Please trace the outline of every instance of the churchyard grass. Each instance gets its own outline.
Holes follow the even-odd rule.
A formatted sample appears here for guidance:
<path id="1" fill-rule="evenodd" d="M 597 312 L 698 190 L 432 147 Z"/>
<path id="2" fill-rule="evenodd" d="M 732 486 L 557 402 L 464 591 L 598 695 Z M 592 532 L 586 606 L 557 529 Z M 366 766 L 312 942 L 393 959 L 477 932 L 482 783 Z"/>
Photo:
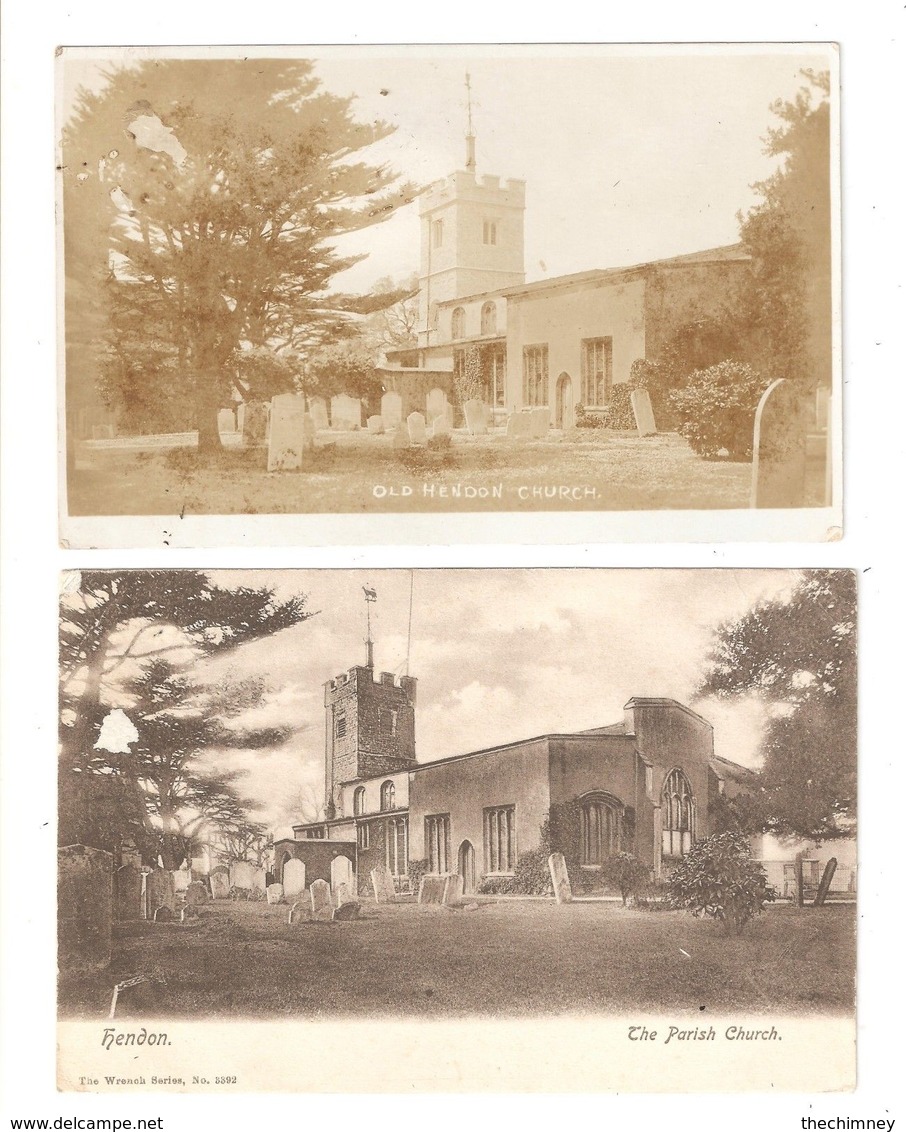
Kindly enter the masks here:
<path id="1" fill-rule="evenodd" d="M 359 921 L 287 923 L 287 905 L 219 902 L 199 907 L 198 917 L 179 924 L 121 923 L 114 926 L 113 961 L 107 972 L 60 985 L 60 1012 L 69 1017 L 100 1018 L 107 1013 L 113 984 L 139 973 L 163 980 L 154 1013 L 172 1018 L 486 1017 L 612 1015 L 630 1012 L 667 1013 L 704 1023 L 714 1016 L 744 1012 L 757 1014 L 850 1013 L 853 1005 L 855 962 L 855 908 L 851 905 L 811 909 L 785 905 L 768 908 L 740 937 L 681 912 L 639 910 L 613 903 L 485 902 L 473 911 L 415 904 L 381 905 L 365 900 Z"/>
<path id="2" fill-rule="evenodd" d="M 80 445 L 69 494 L 70 514 L 277 514 L 448 511 L 720 509 L 748 507 L 752 464 L 698 457 L 675 432 L 646 437 L 604 430 L 591 430 L 567 437 L 555 432 L 547 439 L 516 441 L 500 435 L 473 438 L 459 431 L 448 446 L 394 450 L 389 437 L 349 432 L 319 437 L 319 448 L 305 456 L 303 471 L 266 473 L 266 451 L 228 447 L 212 462 L 203 462 L 192 447 L 145 449 Z M 811 484 L 815 505 L 820 501 L 820 483 Z M 489 492 L 477 498 L 470 489 Z"/>

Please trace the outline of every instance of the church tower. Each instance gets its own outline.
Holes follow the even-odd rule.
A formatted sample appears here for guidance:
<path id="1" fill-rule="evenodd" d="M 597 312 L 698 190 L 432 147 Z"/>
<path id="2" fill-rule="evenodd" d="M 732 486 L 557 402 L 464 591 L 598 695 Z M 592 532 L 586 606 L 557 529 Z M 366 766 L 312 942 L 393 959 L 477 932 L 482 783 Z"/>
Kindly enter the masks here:
<path id="1" fill-rule="evenodd" d="M 433 307 L 436 303 L 521 284 L 525 281 L 524 248 L 525 181 L 519 180 L 501 181 L 500 176 L 476 175 L 475 138 L 472 130 L 470 98 L 465 168 L 430 186 L 420 199 L 421 239 L 419 330 L 419 346 L 425 347 L 437 344 Z"/>
<path id="2" fill-rule="evenodd" d="M 365 666 L 355 666 L 325 684 L 326 735 L 325 754 L 325 793 L 326 815 L 330 820 L 334 815 L 339 784 L 355 779 L 377 776 L 408 769 L 416 764 L 415 727 L 416 678 L 384 672 L 375 675 L 373 664 L 373 646 L 369 616 Z M 366 611 L 374 600 L 374 591 L 366 588 Z"/>

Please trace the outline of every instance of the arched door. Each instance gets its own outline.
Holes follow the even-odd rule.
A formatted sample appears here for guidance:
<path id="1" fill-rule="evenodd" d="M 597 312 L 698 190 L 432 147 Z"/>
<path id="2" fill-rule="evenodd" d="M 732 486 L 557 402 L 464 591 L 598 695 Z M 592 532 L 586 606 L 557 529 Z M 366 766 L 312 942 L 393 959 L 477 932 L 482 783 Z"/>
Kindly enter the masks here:
<path id="1" fill-rule="evenodd" d="M 463 894 L 474 894 L 476 887 L 475 851 L 471 842 L 465 840 L 460 846 L 458 854 L 458 874 L 463 877 Z"/>
<path id="2" fill-rule="evenodd" d="M 556 389 L 555 427 L 563 429 L 571 429 L 575 427 L 575 415 L 572 382 L 570 375 L 564 372 L 558 378 Z"/>

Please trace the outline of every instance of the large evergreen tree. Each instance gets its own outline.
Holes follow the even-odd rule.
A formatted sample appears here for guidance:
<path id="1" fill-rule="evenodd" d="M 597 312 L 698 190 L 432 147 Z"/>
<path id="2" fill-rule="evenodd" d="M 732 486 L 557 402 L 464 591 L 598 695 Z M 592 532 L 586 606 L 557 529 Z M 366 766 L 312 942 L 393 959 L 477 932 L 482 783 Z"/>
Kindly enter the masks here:
<path id="1" fill-rule="evenodd" d="M 80 321 L 101 311 L 111 351 L 104 377 L 107 397 L 134 409 L 160 381 L 160 397 L 178 394 L 191 406 L 201 450 L 218 449 L 217 410 L 231 400 L 234 354 L 240 346 L 299 345 L 335 322 L 324 293 L 333 275 L 356 261 L 334 253 L 335 237 L 382 221 L 413 196 L 409 185 L 394 189 L 397 174 L 362 160 L 363 151 L 392 132 L 385 123 L 356 123 L 349 100 L 320 90 L 312 62 L 264 59 L 206 60 L 147 60 L 132 68 L 109 71 L 100 93 L 84 91 L 62 138 L 67 291 L 67 357 L 84 380 L 95 361 L 85 353 Z M 135 309 L 141 312 L 154 358 L 142 360 L 142 339 L 134 333 Z"/>

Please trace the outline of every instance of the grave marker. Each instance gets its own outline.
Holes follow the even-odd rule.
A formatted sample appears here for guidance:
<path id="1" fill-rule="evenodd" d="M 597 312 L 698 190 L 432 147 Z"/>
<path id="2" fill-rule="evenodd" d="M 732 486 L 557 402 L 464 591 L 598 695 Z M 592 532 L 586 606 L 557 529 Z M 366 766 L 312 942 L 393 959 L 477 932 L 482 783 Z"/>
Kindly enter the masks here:
<path id="1" fill-rule="evenodd" d="M 107 852 L 80 845 L 66 846 L 58 850 L 58 963 L 60 976 L 91 974 L 105 969 L 110 965 L 113 909 L 113 856 Z"/>
<path id="2" fill-rule="evenodd" d="M 186 905 L 198 905 L 208 903 L 211 898 L 206 885 L 199 881 L 193 881 L 187 888 L 185 892 L 185 901 Z"/>
<path id="3" fill-rule="evenodd" d="M 305 876 L 306 872 L 305 865 L 300 859 L 290 859 L 285 862 L 283 869 L 283 880 L 284 892 L 287 898 L 292 898 L 297 896 L 305 890 Z"/>
<path id="4" fill-rule="evenodd" d="M 458 874 L 449 874 L 446 878 L 442 899 L 442 904 L 449 905 L 457 903 L 463 898 L 464 878 Z"/>
<path id="5" fill-rule="evenodd" d="M 162 868 L 153 868 L 147 875 L 146 886 L 148 906 L 151 911 L 163 906 L 174 912 L 176 903 L 174 881 L 172 873 Z"/>
<path id="6" fill-rule="evenodd" d="M 325 431 L 329 429 L 329 421 L 326 400 L 322 397 L 317 397 L 309 398 L 309 413 L 314 423 L 315 428 L 319 431 Z"/>
<path id="7" fill-rule="evenodd" d="M 274 883 L 267 886 L 266 891 L 266 897 L 268 905 L 273 905 L 282 904 L 284 897 L 284 886 L 278 883 Z"/>
<path id="8" fill-rule="evenodd" d="M 331 919 L 333 910 L 331 899 L 330 885 L 322 879 L 318 879 L 312 882 L 310 890 L 312 919 L 316 921 L 325 921 Z"/>
<path id="9" fill-rule="evenodd" d="M 436 875 L 429 874 L 422 878 L 419 889 L 418 904 L 442 904 L 447 878 L 446 874 Z"/>
<path id="10" fill-rule="evenodd" d="M 568 903 L 572 901 L 572 893 L 565 858 L 562 853 L 556 852 L 549 856 L 548 863 L 554 890 L 555 899 L 558 904 Z"/>
<path id="11" fill-rule="evenodd" d="M 116 918 L 121 921 L 136 920 L 142 918 L 143 902 L 143 876 L 141 868 L 130 865 L 123 865 L 115 872 L 116 912 Z"/>
<path id="12" fill-rule="evenodd" d="M 548 407 L 544 406 L 532 408 L 530 416 L 531 424 L 531 435 L 533 438 L 542 439 L 548 436 L 550 425 L 550 413 Z"/>
<path id="13" fill-rule="evenodd" d="M 655 435 L 657 431 L 649 393 L 647 389 L 641 388 L 631 390 L 630 399 L 637 430 L 639 436 Z"/>
<path id="14" fill-rule="evenodd" d="M 392 875 L 385 865 L 381 864 L 371 870 L 370 874 L 376 902 L 381 903 L 393 903 L 396 898 L 396 891 Z"/>
<path id="15" fill-rule="evenodd" d="M 278 471 L 298 470 L 302 465 L 305 437 L 304 421 L 305 415 L 305 398 L 297 394 L 282 394 L 273 398 L 271 406 L 267 472 Z"/>
<path id="16" fill-rule="evenodd" d="M 771 384 L 761 397 L 755 416 L 752 479 L 751 506 L 757 508 L 780 508 L 801 507 L 805 504 L 806 430 L 802 399 L 793 382 L 779 378 Z"/>
<path id="17" fill-rule="evenodd" d="M 264 446 L 267 441 L 268 411 L 266 405 L 259 401 L 252 401 L 240 407 L 244 411 L 241 426 L 243 447 L 250 448 Z"/>
<path id="18" fill-rule="evenodd" d="M 425 419 L 424 415 L 418 412 L 412 412 L 407 419 L 407 424 L 410 444 L 419 445 L 425 445 L 427 441 L 427 437 Z"/>
<path id="19" fill-rule="evenodd" d="M 236 432 L 236 418 L 233 410 L 225 408 L 218 411 L 218 429 L 221 434 Z"/>
<path id="20" fill-rule="evenodd" d="M 381 435 L 384 431 L 384 425 L 383 418 L 379 415 L 368 416 L 367 423 L 367 428 L 369 433 L 373 435 Z"/>
<path id="21" fill-rule="evenodd" d="M 488 419 L 489 413 L 487 405 L 481 400 L 473 398 L 464 402 L 463 409 L 467 427 L 470 434 L 474 436 L 486 435 L 488 431 Z"/>

